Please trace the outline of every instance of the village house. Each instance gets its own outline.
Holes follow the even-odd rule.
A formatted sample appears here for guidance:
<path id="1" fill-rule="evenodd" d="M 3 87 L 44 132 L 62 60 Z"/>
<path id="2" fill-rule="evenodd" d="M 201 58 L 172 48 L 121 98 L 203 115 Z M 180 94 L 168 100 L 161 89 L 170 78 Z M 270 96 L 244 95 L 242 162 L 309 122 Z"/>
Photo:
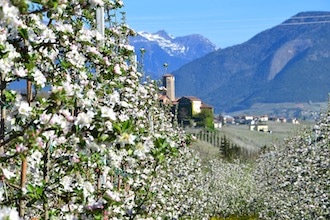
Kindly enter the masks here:
<path id="1" fill-rule="evenodd" d="M 228 124 L 232 124 L 239 123 L 240 120 L 238 116 L 237 118 L 235 115 L 235 117 L 228 115 L 221 115 L 220 114 L 219 119 L 223 124 L 223 125 Z"/>
<path id="2" fill-rule="evenodd" d="M 269 121 L 280 122 L 280 118 L 275 116 L 270 116 L 269 119 Z"/>
<path id="3" fill-rule="evenodd" d="M 254 116 L 248 115 L 240 115 L 238 116 L 234 116 L 234 121 L 236 122 L 234 122 L 236 125 L 245 124 L 249 125 L 251 122 L 251 121 L 255 120 Z"/>
<path id="4" fill-rule="evenodd" d="M 191 117 L 195 116 L 201 112 L 203 104 L 201 100 L 201 99 L 198 98 L 193 96 L 184 96 L 178 99 L 178 102 L 179 116 L 181 112 L 182 116 L 187 117 Z"/>
<path id="5" fill-rule="evenodd" d="M 268 123 L 267 125 L 266 121 L 262 121 L 258 120 L 260 121 L 251 121 L 251 124 L 249 126 L 249 130 L 254 131 L 265 132 L 269 132 Z"/>
<path id="6" fill-rule="evenodd" d="M 287 121 L 287 119 L 285 118 L 281 118 L 279 119 L 281 123 L 286 123 Z"/>
<path id="7" fill-rule="evenodd" d="M 213 120 L 213 116 L 214 112 L 213 107 L 207 104 L 202 102 L 202 100 L 196 97 L 192 96 L 185 96 L 178 98 L 175 97 L 175 77 L 171 74 L 164 74 L 163 77 L 163 84 L 164 88 L 163 92 L 159 96 L 159 100 L 161 104 L 172 105 L 173 113 L 175 110 L 177 111 L 178 123 L 191 124 L 194 119 L 202 112 L 207 112 L 207 114 L 212 115 L 212 122 Z"/>
<path id="8" fill-rule="evenodd" d="M 223 125 L 221 120 L 218 119 L 220 118 L 214 118 L 214 128 L 216 129 L 218 129 L 222 128 Z"/>
<path id="9" fill-rule="evenodd" d="M 244 114 L 243 119 L 247 121 L 252 121 L 254 118 L 254 116 L 249 115 L 245 115 Z"/>
<path id="10" fill-rule="evenodd" d="M 266 115 L 264 115 L 259 117 L 258 116 L 259 121 L 268 121 L 269 119 L 270 118 Z"/>
<path id="11" fill-rule="evenodd" d="M 292 118 L 287 120 L 289 121 L 287 122 L 294 124 L 300 124 L 298 119 L 296 118 Z"/>
<path id="12" fill-rule="evenodd" d="M 202 100 L 196 97 L 192 96 L 183 96 L 177 100 L 178 118 L 179 122 L 181 122 L 183 120 L 187 120 L 192 119 L 197 116 L 197 115 L 203 111 L 207 112 L 213 116 L 213 107 L 202 102 Z"/>
<path id="13" fill-rule="evenodd" d="M 287 119 L 283 117 L 279 117 L 273 116 L 268 118 L 270 119 L 268 120 L 276 122 L 285 123 L 287 122 Z"/>

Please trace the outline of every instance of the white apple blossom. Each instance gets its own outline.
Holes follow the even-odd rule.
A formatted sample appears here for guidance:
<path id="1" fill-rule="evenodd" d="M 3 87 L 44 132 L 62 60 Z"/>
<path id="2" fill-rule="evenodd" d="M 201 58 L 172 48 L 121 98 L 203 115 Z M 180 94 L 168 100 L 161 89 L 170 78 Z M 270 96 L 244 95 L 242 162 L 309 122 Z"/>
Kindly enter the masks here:
<path id="1" fill-rule="evenodd" d="M 72 186 L 73 178 L 70 176 L 64 176 L 61 181 L 62 187 L 63 185 L 63 190 L 67 191 L 71 191 L 73 190 Z"/>
<path id="2" fill-rule="evenodd" d="M 0 182 L 0 200 L 1 202 L 5 200 L 7 197 L 7 192 L 6 185 L 2 182 Z"/>
<path id="3" fill-rule="evenodd" d="M 0 209 L 0 220 L 20 220 L 21 218 L 20 219 L 18 211 L 14 208 L 4 207 Z"/>
<path id="4" fill-rule="evenodd" d="M 88 46 L 87 47 L 86 51 L 95 55 L 101 55 L 97 48 L 98 47 L 94 47 Z"/>
<path id="5" fill-rule="evenodd" d="M 136 136 L 132 134 L 128 133 L 125 133 L 121 134 L 118 138 L 118 143 L 122 145 L 130 144 L 132 145 L 136 142 L 134 142 L 136 138 Z"/>
<path id="6" fill-rule="evenodd" d="M 12 116 L 7 116 L 5 120 L 5 125 L 8 130 L 11 130 L 16 131 L 20 130 L 20 128 L 14 124 L 16 124 L 16 119 L 11 117 Z"/>
<path id="7" fill-rule="evenodd" d="M 74 95 L 74 89 L 75 89 L 74 87 L 70 82 L 66 81 L 64 83 L 63 81 L 62 87 L 68 96 L 70 96 Z"/>
<path id="8" fill-rule="evenodd" d="M 83 184 L 83 190 L 84 198 L 86 199 L 89 195 L 95 191 L 94 187 L 92 183 L 88 181 L 85 181 Z"/>
<path id="9" fill-rule="evenodd" d="M 109 197 L 114 201 L 118 202 L 121 201 L 120 194 L 114 191 L 109 190 L 106 192 Z"/>
<path id="10" fill-rule="evenodd" d="M 108 155 L 111 161 L 111 164 L 115 167 L 119 168 L 121 164 L 123 159 L 122 156 L 123 155 L 121 155 L 117 152 L 113 150 L 109 150 Z"/>
<path id="11" fill-rule="evenodd" d="M 39 69 L 35 68 L 34 67 L 32 74 L 33 77 L 35 82 L 37 82 L 35 83 L 43 88 L 45 86 L 46 80 L 45 76 L 42 73 Z"/>
<path id="12" fill-rule="evenodd" d="M 94 91 L 92 90 L 87 91 L 87 94 L 86 94 L 89 99 L 92 100 L 96 99 L 96 95 Z"/>
<path id="13" fill-rule="evenodd" d="M 1 17 L 6 16 L 6 17 L 14 19 L 15 18 L 19 15 L 19 11 L 18 8 L 17 8 L 12 5 L 11 5 L 9 1 L 4 1 L 3 3 L 2 1 L 1 13 Z"/>
<path id="14" fill-rule="evenodd" d="M 55 139 L 56 136 L 54 130 L 48 130 L 50 131 L 46 131 L 42 133 L 42 135 L 47 141 L 51 141 Z"/>
<path id="15" fill-rule="evenodd" d="M 22 78 L 27 76 L 27 70 L 26 69 L 22 67 L 17 67 L 19 68 L 14 69 L 13 74 L 19 77 L 23 77 Z"/>
<path id="16" fill-rule="evenodd" d="M 90 127 L 91 124 L 94 116 L 94 113 L 91 111 L 86 112 L 88 113 L 83 112 L 79 113 L 75 121 L 75 124 L 81 127 Z"/>
<path id="17" fill-rule="evenodd" d="M 2 174 L 3 174 L 5 178 L 9 179 L 16 176 L 15 173 L 5 168 L 2 168 Z"/>
<path id="18" fill-rule="evenodd" d="M 129 116 L 125 114 L 120 114 L 118 117 L 121 122 L 124 122 L 129 120 Z"/>
<path id="19" fill-rule="evenodd" d="M 11 68 L 12 65 L 13 67 L 13 63 L 11 63 L 11 61 L 9 59 L 5 60 L 1 59 L 3 60 L 0 60 L 0 69 L 5 75 L 7 81 L 10 81 L 11 79 L 11 78 L 8 73 L 10 72 Z"/>
<path id="20" fill-rule="evenodd" d="M 65 214 L 64 219 L 67 220 L 78 220 L 78 218 L 73 214 Z"/>
<path id="21" fill-rule="evenodd" d="M 43 42 L 50 43 L 54 43 L 56 41 L 56 37 L 53 31 L 49 29 L 48 30 L 45 26 L 43 33 L 42 31 L 41 39 L 43 39 Z"/>
<path id="22" fill-rule="evenodd" d="M 115 64 L 114 68 L 114 72 L 119 75 L 121 74 L 121 69 L 119 64 Z"/>
<path id="23" fill-rule="evenodd" d="M 56 23 L 55 26 L 57 31 L 64 32 L 73 33 L 73 31 L 74 31 L 72 26 L 71 24 L 67 24 L 59 22 L 60 23 Z"/>
<path id="24" fill-rule="evenodd" d="M 79 41 L 86 42 L 90 42 L 93 38 L 95 34 L 95 31 L 87 29 L 88 28 L 84 28 L 80 29 L 78 34 L 80 35 L 77 36 Z"/>
<path id="25" fill-rule="evenodd" d="M 16 146 L 16 152 L 20 153 L 26 151 L 27 149 L 27 147 L 22 143 L 18 144 Z"/>
<path id="26" fill-rule="evenodd" d="M 71 46 L 70 51 L 66 54 L 66 58 L 70 63 L 78 68 L 83 68 L 85 63 L 86 59 L 84 55 L 78 52 L 78 50 L 79 50 L 77 46 Z"/>
<path id="27" fill-rule="evenodd" d="M 101 109 L 101 117 L 108 118 L 113 121 L 117 120 L 116 119 L 116 114 L 113 109 L 106 106 L 102 106 Z"/>
<path id="28" fill-rule="evenodd" d="M 21 116 L 25 117 L 29 117 L 32 111 L 32 107 L 25 101 L 22 101 L 16 105 L 19 105 L 17 106 L 18 108 L 18 112 Z"/>
<path id="29" fill-rule="evenodd" d="M 113 93 L 109 95 L 109 98 L 110 104 L 116 104 L 120 102 L 120 95 L 118 91 L 116 90 L 112 92 Z"/>
<path id="30" fill-rule="evenodd" d="M 144 144 L 140 142 L 138 144 L 137 142 L 136 149 L 134 151 L 134 155 L 135 155 L 140 158 L 143 159 L 145 158 L 147 153 L 149 153 L 150 149 L 150 147 L 149 146 Z"/>
<path id="31" fill-rule="evenodd" d="M 35 150 L 31 155 L 31 157 L 29 159 L 33 160 L 37 162 L 41 161 L 42 157 L 43 156 L 41 152 L 37 150 Z"/>
<path id="32" fill-rule="evenodd" d="M 111 131 L 113 130 L 113 126 L 111 122 L 110 121 L 106 121 L 104 124 L 106 128 L 106 130 Z"/>

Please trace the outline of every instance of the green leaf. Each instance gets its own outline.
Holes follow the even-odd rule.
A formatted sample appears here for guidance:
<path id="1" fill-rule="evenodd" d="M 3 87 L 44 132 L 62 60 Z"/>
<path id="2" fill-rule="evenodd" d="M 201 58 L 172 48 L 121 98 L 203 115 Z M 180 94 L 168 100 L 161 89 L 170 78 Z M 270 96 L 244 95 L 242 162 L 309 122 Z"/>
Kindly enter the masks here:
<path id="1" fill-rule="evenodd" d="M 122 126 L 122 130 L 125 131 L 130 131 L 131 129 L 132 124 L 131 120 L 126 120 L 128 121 L 123 122 Z"/>
<path id="2" fill-rule="evenodd" d="M 11 92 L 12 91 L 5 90 L 4 93 L 5 98 L 5 102 L 11 102 L 15 100 L 16 95 Z"/>
<path id="3" fill-rule="evenodd" d="M 122 130 L 120 124 L 114 123 L 113 122 L 113 127 L 114 131 L 119 132 L 117 133 L 121 133 Z"/>
<path id="4" fill-rule="evenodd" d="M 9 54 L 9 51 L 5 51 L 4 53 L 5 47 L 4 46 L 0 44 L 0 58 L 7 58 Z"/>
<path id="5" fill-rule="evenodd" d="M 72 65 L 68 62 L 63 60 L 60 60 L 60 64 L 62 68 L 66 69 L 70 67 Z"/>
<path id="6" fill-rule="evenodd" d="M 27 29 L 22 28 L 18 28 L 18 30 L 22 38 L 26 40 L 28 39 L 28 33 Z"/>
<path id="7" fill-rule="evenodd" d="M 31 70 L 35 67 L 35 64 L 32 62 L 30 62 L 26 64 L 26 68 L 30 71 Z"/>
<path id="8" fill-rule="evenodd" d="M 40 4 L 42 3 L 42 0 L 29 0 L 33 3 Z"/>
<path id="9" fill-rule="evenodd" d="M 41 187 L 37 187 L 36 189 L 36 193 L 39 199 L 42 195 L 43 193 L 43 188 Z"/>
<path id="10" fill-rule="evenodd" d="M 161 154 L 157 155 L 157 158 L 159 162 L 163 162 L 165 160 L 165 156 L 162 152 Z"/>
<path id="11" fill-rule="evenodd" d="M 19 8 L 17 9 L 19 9 L 20 13 L 24 13 L 28 11 L 28 5 L 25 0 L 14 0 L 10 2 L 15 6 Z"/>
<path id="12" fill-rule="evenodd" d="M 128 154 L 130 157 L 133 153 L 133 150 L 132 149 L 128 149 Z"/>
<path id="13" fill-rule="evenodd" d="M 162 144 L 162 149 L 164 149 L 168 147 L 169 145 L 169 144 L 165 139 L 164 142 Z"/>
<path id="14" fill-rule="evenodd" d="M 99 138 L 101 142 L 102 142 L 106 141 L 109 137 L 110 136 L 106 134 L 102 134 Z"/>
<path id="15" fill-rule="evenodd" d="M 174 147 L 172 147 L 171 149 L 170 147 L 172 155 L 177 156 L 178 154 L 178 149 Z"/>
<path id="16" fill-rule="evenodd" d="M 27 187 L 28 192 L 33 192 L 34 191 L 34 187 L 30 184 L 28 184 Z"/>

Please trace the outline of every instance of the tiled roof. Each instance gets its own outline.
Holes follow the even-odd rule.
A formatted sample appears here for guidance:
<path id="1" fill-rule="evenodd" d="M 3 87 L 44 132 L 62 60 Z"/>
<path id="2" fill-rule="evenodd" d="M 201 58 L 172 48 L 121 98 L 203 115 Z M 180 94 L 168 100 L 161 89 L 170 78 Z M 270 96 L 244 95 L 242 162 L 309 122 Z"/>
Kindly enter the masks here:
<path id="1" fill-rule="evenodd" d="M 186 98 L 192 101 L 200 101 L 202 100 L 198 98 L 193 96 L 184 96 L 179 99 L 183 98 Z"/>
<path id="2" fill-rule="evenodd" d="M 209 109 L 213 108 L 213 107 L 207 104 L 203 103 L 202 102 L 201 108 L 211 108 Z"/>

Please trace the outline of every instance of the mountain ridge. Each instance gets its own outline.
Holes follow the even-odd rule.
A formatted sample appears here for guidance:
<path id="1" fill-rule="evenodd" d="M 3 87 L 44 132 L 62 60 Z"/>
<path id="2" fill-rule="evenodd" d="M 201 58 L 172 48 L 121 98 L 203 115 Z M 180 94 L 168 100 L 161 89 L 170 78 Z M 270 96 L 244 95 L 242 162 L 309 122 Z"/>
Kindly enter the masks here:
<path id="1" fill-rule="evenodd" d="M 154 79 L 159 79 L 164 73 L 164 63 L 168 64 L 166 71 L 171 72 L 177 69 L 183 65 L 191 61 L 199 58 L 211 52 L 216 50 L 216 46 L 210 40 L 199 34 L 193 34 L 185 36 L 175 37 L 169 34 L 164 30 L 160 30 L 159 32 L 153 33 L 142 31 L 137 32 L 137 36 L 129 37 L 130 45 L 134 46 L 139 60 L 143 65 L 143 69 L 146 75 L 150 76 Z M 143 49 L 143 53 L 142 55 L 141 49 Z"/>
<path id="2" fill-rule="evenodd" d="M 326 89 L 330 84 L 330 78 L 328 73 L 330 69 L 330 12 L 302 12 L 295 15 L 276 26 L 259 33 L 244 43 L 212 52 L 179 68 L 172 73 L 176 78 L 177 96 L 190 95 L 199 97 L 209 104 L 214 106 L 217 112 L 223 111 L 228 112 L 247 108 L 256 102 L 285 102 L 289 100 L 294 101 L 326 101 L 328 91 Z M 300 88 L 310 88 L 309 94 Z M 318 78 L 323 78 L 322 82 L 318 82 Z"/>

